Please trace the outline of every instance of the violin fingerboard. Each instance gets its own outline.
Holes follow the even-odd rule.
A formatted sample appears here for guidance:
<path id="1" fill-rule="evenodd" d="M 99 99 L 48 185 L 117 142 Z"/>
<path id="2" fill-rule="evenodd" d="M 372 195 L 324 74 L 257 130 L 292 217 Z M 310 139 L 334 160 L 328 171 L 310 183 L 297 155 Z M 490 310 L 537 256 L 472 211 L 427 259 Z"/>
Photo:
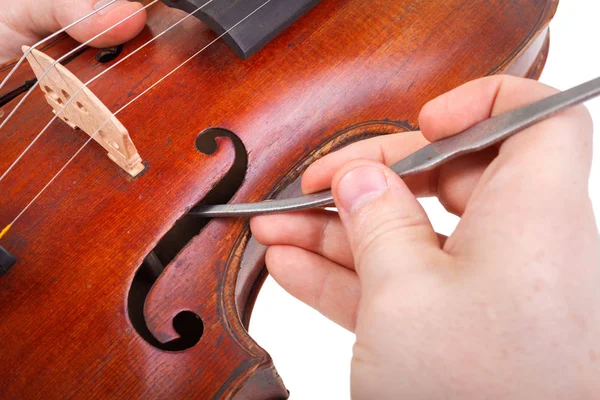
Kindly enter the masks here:
<path id="1" fill-rule="evenodd" d="M 160 0 L 168 6 L 179 9 L 194 15 L 208 26 L 225 40 L 238 56 L 246 60 L 253 55 L 320 2 L 320 0 L 263 0 L 224 0 L 214 1 L 207 4 L 207 0 Z"/>

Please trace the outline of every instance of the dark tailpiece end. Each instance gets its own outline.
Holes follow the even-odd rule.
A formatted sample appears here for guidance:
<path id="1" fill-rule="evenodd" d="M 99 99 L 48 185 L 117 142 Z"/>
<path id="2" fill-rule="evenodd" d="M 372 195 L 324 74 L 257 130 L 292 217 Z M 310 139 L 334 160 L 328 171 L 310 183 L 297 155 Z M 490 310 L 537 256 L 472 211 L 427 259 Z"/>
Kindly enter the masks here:
<path id="1" fill-rule="evenodd" d="M 0 245 L 0 277 L 7 273 L 12 266 L 16 263 L 17 259 L 2 247 Z"/>

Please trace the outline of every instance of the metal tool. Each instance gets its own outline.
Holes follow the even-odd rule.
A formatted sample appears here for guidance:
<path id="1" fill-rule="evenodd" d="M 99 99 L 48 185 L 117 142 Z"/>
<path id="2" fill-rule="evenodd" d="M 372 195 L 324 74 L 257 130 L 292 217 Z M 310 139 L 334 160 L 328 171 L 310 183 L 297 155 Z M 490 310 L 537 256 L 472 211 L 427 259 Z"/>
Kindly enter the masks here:
<path id="1" fill-rule="evenodd" d="M 458 134 L 432 143 L 390 166 L 392 170 L 402 177 L 428 171 L 462 155 L 478 151 L 502 141 L 542 120 L 546 119 L 559 112 L 600 95 L 600 77 L 590 81 L 518 109 L 489 118 Z M 297 211 L 320 207 L 332 206 L 334 203 L 331 191 L 325 191 L 300 197 L 252 203 L 199 206 L 190 211 L 191 215 L 210 217 L 243 217 Z"/>

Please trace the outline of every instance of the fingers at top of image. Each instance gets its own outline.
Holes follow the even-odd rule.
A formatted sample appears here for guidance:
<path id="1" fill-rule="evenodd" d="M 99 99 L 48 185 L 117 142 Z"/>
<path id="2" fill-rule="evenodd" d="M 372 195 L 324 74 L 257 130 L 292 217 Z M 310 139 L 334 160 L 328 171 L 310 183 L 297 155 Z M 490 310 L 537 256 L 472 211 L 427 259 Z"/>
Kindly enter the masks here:
<path id="1" fill-rule="evenodd" d="M 31 45 L 109 3 L 111 0 L 101 0 L 97 2 L 90 0 L 81 1 L 63 0 L 27 0 L 16 2 L 2 0 L 2 13 L 0 13 L 0 41 L 6 44 L 0 55 L 0 60 L 4 61 L 21 56 L 21 45 Z M 122 22 L 92 42 L 91 46 L 106 47 L 123 43 L 133 38 L 143 29 L 146 19 L 146 13 L 141 3 L 122 0 L 118 0 L 105 8 L 69 29 L 68 33 L 79 42 L 83 43 L 116 24 Z M 134 14 L 130 19 L 124 20 Z"/>

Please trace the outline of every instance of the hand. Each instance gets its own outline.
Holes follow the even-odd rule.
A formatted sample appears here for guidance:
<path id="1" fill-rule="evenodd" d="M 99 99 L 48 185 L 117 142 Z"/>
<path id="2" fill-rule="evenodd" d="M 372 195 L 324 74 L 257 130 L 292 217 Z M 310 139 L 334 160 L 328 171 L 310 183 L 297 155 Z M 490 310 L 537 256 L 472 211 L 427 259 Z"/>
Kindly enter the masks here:
<path id="1" fill-rule="evenodd" d="M 437 398 L 597 398 L 600 390 L 600 243 L 587 188 L 591 161 L 592 125 L 585 107 L 574 108 L 523 131 L 497 147 L 458 159 L 430 173 L 402 180 L 383 164 L 393 163 L 430 142 L 455 134 L 486 118 L 551 95 L 556 91 L 535 81 L 497 75 L 468 83 L 428 103 L 420 113 L 421 132 L 381 137 L 351 145 L 314 163 L 303 176 L 303 190 L 308 193 L 332 187 L 339 214 L 321 211 L 253 218 L 251 226 L 256 239 L 269 246 L 266 259 L 269 272 L 289 292 L 356 334 L 351 375 L 353 397 L 362 399 Z M 415 196 L 437 196 L 448 210 L 462 218 L 456 230 L 447 240 L 437 236 Z"/>
<path id="2" fill-rule="evenodd" d="M 31 45 L 50 34 L 55 32 L 111 1 L 107 0 L 0 0 L 0 42 L 2 46 L 0 50 L 0 63 L 22 56 L 21 45 Z M 68 32 L 72 37 L 82 43 L 86 41 L 142 8 L 141 3 L 119 0 L 98 13 L 73 27 Z M 106 47 L 123 43 L 137 35 L 144 28 L 146 17 L 144 10 L 92 42 L 91 45 L 98 47 Z"/>

